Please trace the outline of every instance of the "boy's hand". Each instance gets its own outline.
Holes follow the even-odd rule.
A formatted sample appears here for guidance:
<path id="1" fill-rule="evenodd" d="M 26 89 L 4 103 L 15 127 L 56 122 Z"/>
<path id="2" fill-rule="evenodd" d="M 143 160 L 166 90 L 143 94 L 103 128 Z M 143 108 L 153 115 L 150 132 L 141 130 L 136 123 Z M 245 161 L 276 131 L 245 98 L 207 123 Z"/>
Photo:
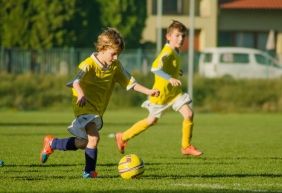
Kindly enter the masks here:
<path id="1" fill-rule="evenodd" d="M 181 85 L 181 81 L 177 79 L 173 78 L 170 78 L 169 81 L 172 86 L 180 86 Z"/>
<path id="2" fill-rule="evenodd" d="M 158 97 L 160 93 L 160 91 L 156 89 L 151 89 L 149 95 L 151 96 Z"/>
<path id="3" fill-rule="evenodd" d="M 76 104 L 80 107 L 81 107 L 85 106 L 86 102 L 86 100 L 85 96 L 78 96 Z"/>

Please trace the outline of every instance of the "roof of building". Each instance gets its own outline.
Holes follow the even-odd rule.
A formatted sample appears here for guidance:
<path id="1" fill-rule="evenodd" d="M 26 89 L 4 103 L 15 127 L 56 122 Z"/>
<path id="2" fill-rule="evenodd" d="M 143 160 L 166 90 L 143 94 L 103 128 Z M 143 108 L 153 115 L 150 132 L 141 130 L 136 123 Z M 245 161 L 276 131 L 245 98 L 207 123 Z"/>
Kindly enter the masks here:
<path id="1" fill-rule="evenodd" d="M 221 0 L 219 1 L 220 5 L 220 8 L 225 9 L 282 9 L 282 0 Z"/>

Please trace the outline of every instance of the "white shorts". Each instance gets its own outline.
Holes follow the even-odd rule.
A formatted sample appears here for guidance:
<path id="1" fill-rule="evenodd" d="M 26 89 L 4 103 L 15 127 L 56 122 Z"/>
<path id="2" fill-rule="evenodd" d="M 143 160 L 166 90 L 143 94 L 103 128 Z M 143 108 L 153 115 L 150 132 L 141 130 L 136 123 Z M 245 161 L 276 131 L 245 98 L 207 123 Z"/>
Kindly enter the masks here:
<path id="1" fill-rule="evenodd" d="M 190 94 L 184 93 L 176 98 L 173 102 L 164 105 L 160 105 L 149 103 L 151 102 L 147 100 L 140 106 L 149 110 L 149 116 L 154 117 L 160 118 L 163 112 L 167 109 L 172 106 L 173 110 L 175 111 L 179 111 L 179 110 L 183 105 L 188 104 L 192 102 L 192 100 L 189 95 Z"/>
<path id="2" fill-rule="evenodd" d="M 88 139 L 87 134 L 85 128 L 86 125 L 91 122 L 95 123 L 97 129 L 99 130 L 102 128 L 103 124 L 102 118 L 98 115 L 90 114 L 85 114 L 87 115 L 82 115 L 77 117 L 77 118 L 73 120 L 71 124 L 68 128 L 68 131 L 73 135 L 80 138 L 87 139 Z"/>

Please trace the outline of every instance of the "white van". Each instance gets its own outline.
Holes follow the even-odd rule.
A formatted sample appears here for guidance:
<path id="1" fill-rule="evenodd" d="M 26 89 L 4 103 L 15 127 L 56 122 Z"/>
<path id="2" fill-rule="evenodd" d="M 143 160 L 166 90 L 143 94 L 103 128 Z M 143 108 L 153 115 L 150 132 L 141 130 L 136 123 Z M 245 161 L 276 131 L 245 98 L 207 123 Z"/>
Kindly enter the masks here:
<path id="1" fill-rule="evenodd" d="M 256 49 L 246 48 L 242 48 L 220 47 L 218 48 L 210 48 L 203 50 L 200 56 L 199 63 L 199 71 L 200 75 L 210 78 L 228 76 L 235 78 L 275 78 L 282 77 L 282 65 L 279 65 L 277 61 L 265 52 Z"/>

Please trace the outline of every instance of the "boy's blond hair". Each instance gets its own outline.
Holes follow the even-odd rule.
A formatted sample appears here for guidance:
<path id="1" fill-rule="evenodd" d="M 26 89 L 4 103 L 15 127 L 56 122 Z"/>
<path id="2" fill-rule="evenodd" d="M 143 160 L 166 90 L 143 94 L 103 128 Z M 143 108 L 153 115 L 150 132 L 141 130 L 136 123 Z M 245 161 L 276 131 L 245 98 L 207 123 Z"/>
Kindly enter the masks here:
<path id="1" fill-rule="evenodd" d="M 185 34 L 187 33 L 187 29 L 185 25 L 180 22 L 176 20 L 172 20 L 172 23 L 168 26 L 167 30 L 167 34 L 170 34 L 173 30 L 177 29 L 178 31 L 183 33 Z"/>
<path id="2" fill-rule="evenodd" d="M 108 28 L 105 30 L 98 36 L 97 43 L 95 44 L 97 52 L 103 51 L 110 48 L 115 49 L 119 54 L 124 48 L 124 41 L 122 37 L 118 31 L 116 29 L 112 28 Z"/>

